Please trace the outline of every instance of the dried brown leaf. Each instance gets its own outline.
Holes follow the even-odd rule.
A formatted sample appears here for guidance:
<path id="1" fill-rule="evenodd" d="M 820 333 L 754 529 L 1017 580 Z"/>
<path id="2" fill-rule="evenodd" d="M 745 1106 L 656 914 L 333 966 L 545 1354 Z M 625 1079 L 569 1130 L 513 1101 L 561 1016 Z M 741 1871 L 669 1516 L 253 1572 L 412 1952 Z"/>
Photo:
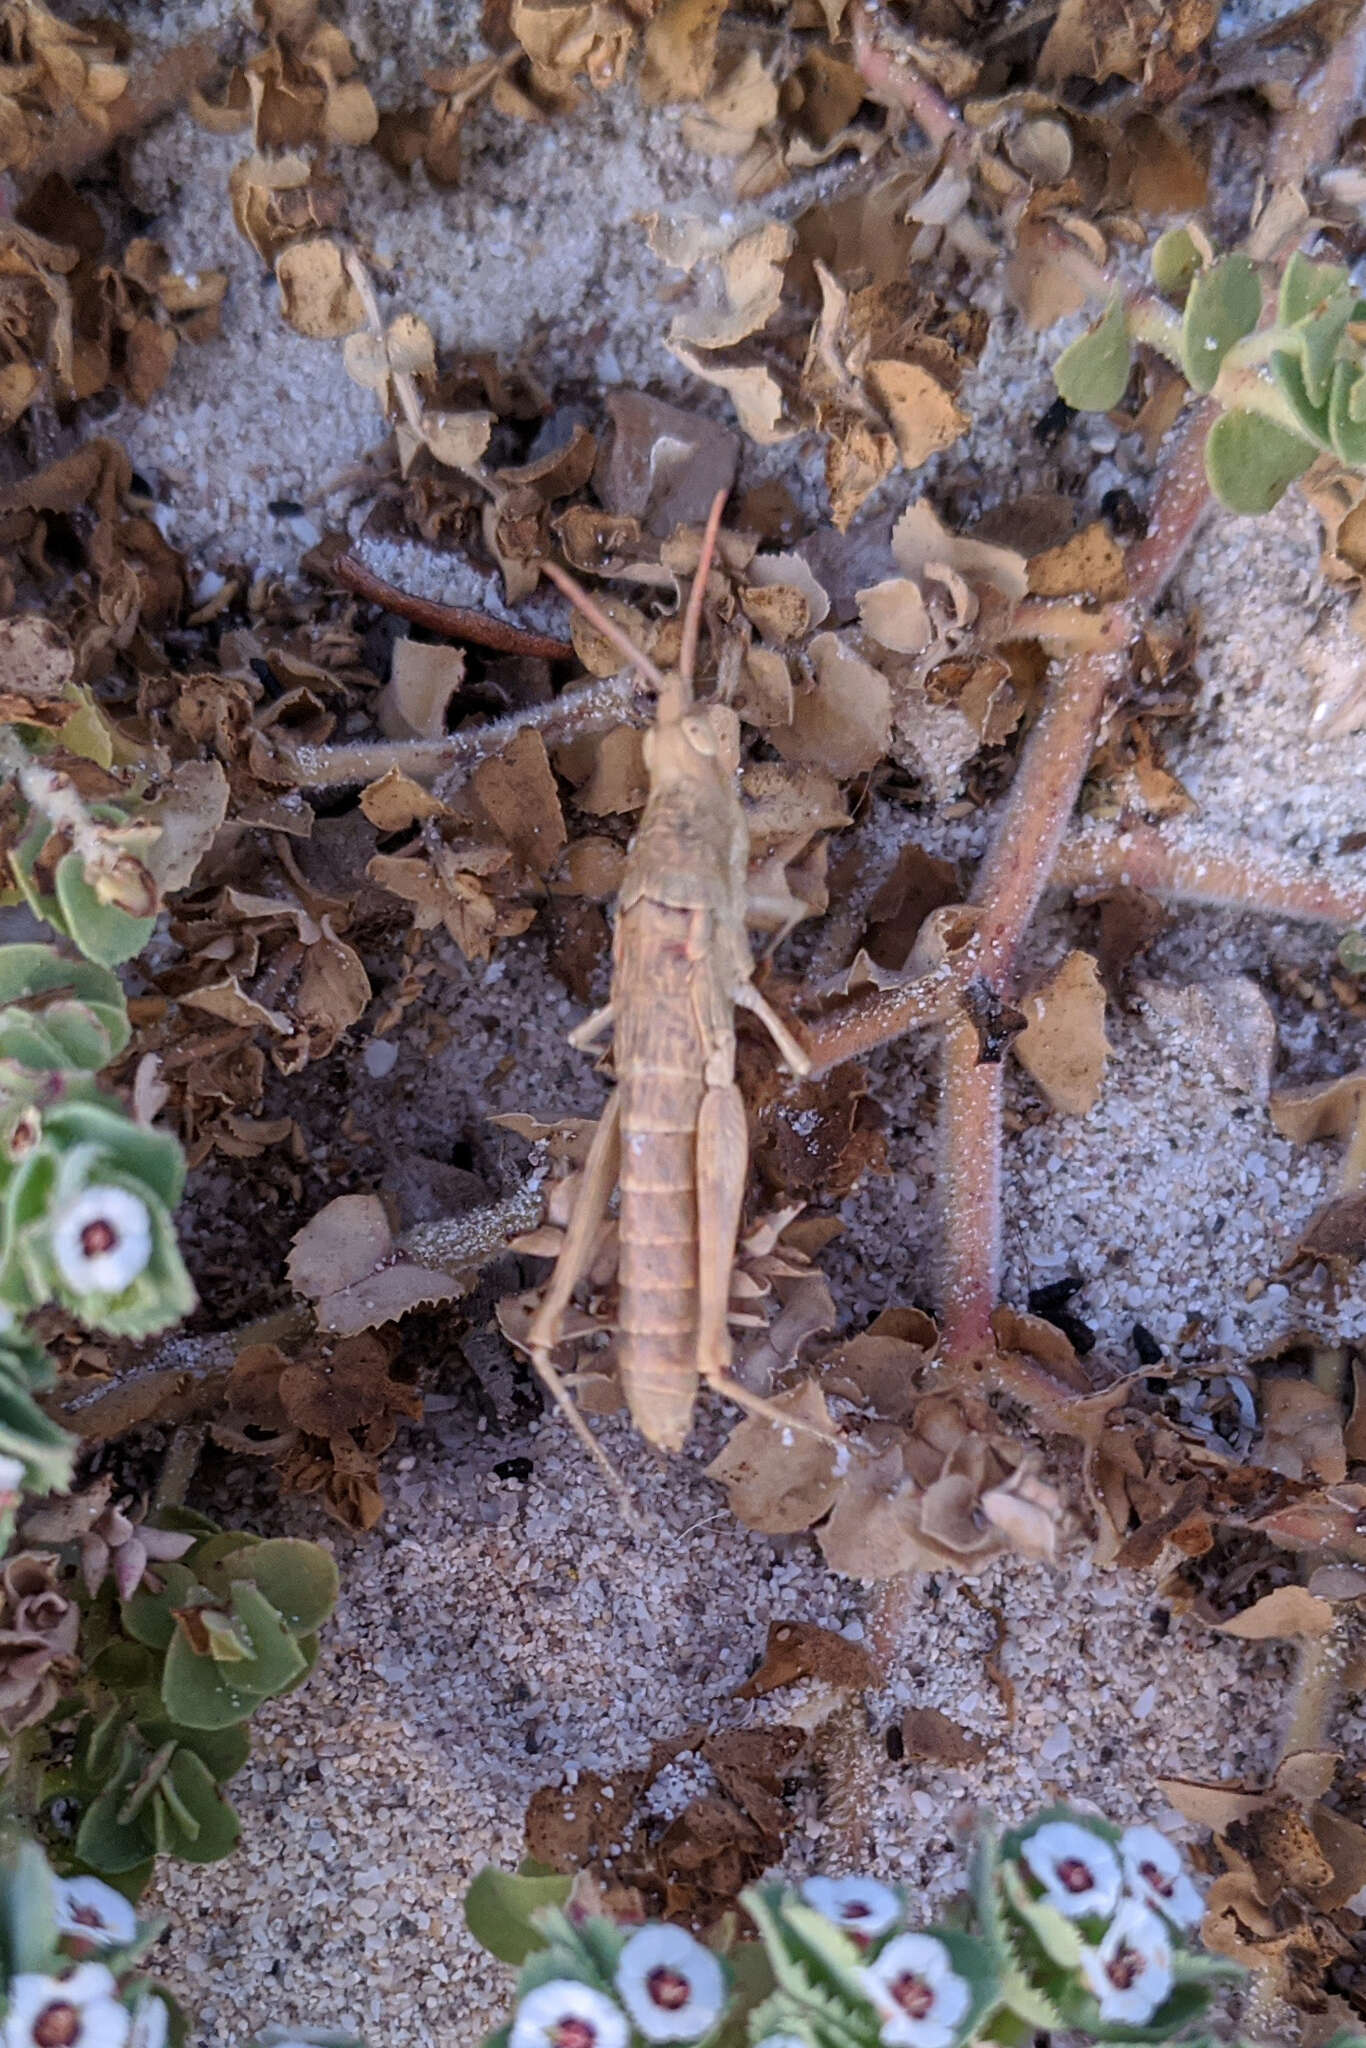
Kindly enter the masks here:
<path id="1" fill-rule="evenodd" d="M 1086 1116 L 1098 1099 L 1111 1047 L 1105 1035 L 1105 993 L 1094 956 L 1077 949 L 1070 953 L 1043 989 L 1024 999 L 1022 1006 L 1028 1022 L 1012 1043 L 1016 1055 L 1053 1108 L 1067 1115 Z"/>

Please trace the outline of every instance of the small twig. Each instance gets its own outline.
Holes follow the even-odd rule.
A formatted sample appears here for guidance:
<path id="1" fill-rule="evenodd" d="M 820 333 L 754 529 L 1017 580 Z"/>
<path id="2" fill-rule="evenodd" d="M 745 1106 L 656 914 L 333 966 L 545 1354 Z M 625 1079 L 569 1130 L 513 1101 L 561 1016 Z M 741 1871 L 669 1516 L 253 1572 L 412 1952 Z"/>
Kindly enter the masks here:
<path id="1" fill-rule="evenodd" d="M 152 1512 L 155 1517 L 167 1508 L 182 1505 L 202 1454 L 206 1438 L 206 1425 L 202 1423 L 182 1423 L 175 1428 L 158 1476 L 152 1502 Z"/>
<path id="2" fill-rule="evenodd" d="M 477 609 L 440 602 L 408 593 L 380 577 L 353 553 L 343 552 L 333 559 L 330 572 L 344 588 L 397 617 L 449 639 L 468 642 L 502 652 L 564 662 L 576 659 L 572 642 L 523 628 Z"/>
<path id="3" fill-rule="evenodd" d="M 881 990 L 855 1000 L 809 1026 L 803 1041 L 818 1071 L 864 1053 L 936 1017 L 937 1005 L 981 975 L 1004 997 L 1016 949 L 1046 886 L 1091 756 L 1108 695 L 1120 671 L 1116 656 L 1086 655 L 1060 663 L 1043 712 L 1027 741 L 970 900 L 982 910 L 975 956 L 962 959 L 943 985 L 930 992 L 919 978 L 896 990 Z M 1158 601 L 1211 502 L 1202 457 L 1213 410 L 1202 404 L 1194 408 L 1172 445 L 1159 482 L 1148 536 L 1129 550 L 1126 562 L 1134 606 L 1147 608 Z"/>
<path id="4" fill-rule="evenodd" d="M 854 60 L 866 86 L 886 103 L 899 108 L 915 121 L 934 148 L 969 153 L 972 140 L 959 114 L 939 90 L 912 61 L 908 52 L 902 50 L 893 55 L 875 41 L 869 7 L 861 4 L 854 7 L 851 17 Z"/>
<path id="5" fill-rule="evenodd" d="M 964 1017 L 946 1030 L 942 1055 L 936 1186 L 940 1256 L 936 1290 L 941 1322 L 941 1357 L 956 1361 L 985 1357 L 995 1346 L 990 1319 L 999 1299 L 1000 1265 L 1001 1124 L 1004 1061 L 982 1062 L 977 1029 Z"/>
<path id="6" fill-rule="evenodd" d="M 1366 6 L 1357 6 L 1355 18 L 1339 38 L 1318 70 L 1300 83 L 1277 127 L 1270 158 L 1270 179 L 1273 186 L 1301 186 L 1313 172 L 1331 161 L 1345 127 L 1359 114 L 1366 85 Z"/>
<path id="7" fill-rule="evenodd" d="M 1366 880 L 1347 882 L 1250 843 L 1237 844 L 1184 826 L 1179 840 L 1149 825 L 1123 829 L 1090 825 L 1066 839 L 1051 872 L 1051 885 L 1071 890 L 1132 886 L 1158 898 L 1250 911 L 1306 924 L 1321 923 L 1351 926 L 1366 923 Z"/>
<path id="8" fill-rule="evenodd" d="M 225 1331 L 165 1336 L 152 1352 L 116 1378 L 61 1387 L 43 1403 L 54 1417 L 83 1437 L 110 1438 L 157 1419 L 166 1402 L 184 1400 L 196 1386 L 204 1391 L 190 1402 L 191 1414 L 180 1416 L 180 1430 L 197 1426 L 193 1409 L 214 1401 L 241 1351 L 251 1343 L 287 1347 L 311 1335 L 317 1327 L 313 1305 L 296 1299 L 282 1309 Z M 504 1251 L 510 1241 L 540 1223 L 545 1213 L 544 1168 L 536 1166 L 508 1196 L 455 1214 L 413 1225 L 394 1240 L 391 1255 L 465 1279 Z M 175 1474 L 171 1459 L 191 1456 L 187 1446 L 178 1453 L 175 1439 L 167 1455 L 167 1470 Z M 156 1497 L 161 1501 L 168 1481 L 164 1472 Z"/>
<path id="9" fill-rule="evenodd" d="M 623 723 L 642 725 L 650 721 L 650 699 L 632 675 L 625 673 L 567 691 L 546 703 L 529 707 L 483 725 L 466 727 L 432 740 L 374 741 L 351 744 L 280 746 L 281 757 L 305 789 L 365 784 L 395 768 L 417 779 L 440 777 L 435 791 L 455 785 L 469 768 L 504 749 L 522 730 L 537 729 L 552 743 L 561 743 Z"/>

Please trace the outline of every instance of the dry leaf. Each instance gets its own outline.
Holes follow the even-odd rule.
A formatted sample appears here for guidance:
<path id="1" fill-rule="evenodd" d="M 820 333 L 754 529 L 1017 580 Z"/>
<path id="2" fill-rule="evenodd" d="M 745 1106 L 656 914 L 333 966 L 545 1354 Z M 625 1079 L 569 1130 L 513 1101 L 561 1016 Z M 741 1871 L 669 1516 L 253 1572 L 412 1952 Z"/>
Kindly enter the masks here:
<path id="1" fill-rule="evenodd" d="M 557 861 L 567 837 L 557 788 L 541 733 L 529 728 L 516 736 L 501 755 L 482 762 L 473 774 L 472 787 L 476 801 L 526 869 L 546 876 Z"/>
<path id="2" fill-rule="evenodd" d="M 884 580 L 857 593 L 860 620 L 864 629 L 879 645 L 892 651 L 912 654 L 919 653 L 929 646 L 934 631 L 925 602 L 917 584 L 907 576 Z"/>
<path id="3" fill-rule="evenodd" d="M 1289 1637 L 1302 1638 L 1322 1637 L 1333 1629 L 1335 1617 L 1331 1602 L 1310 1593 L 1304 1586 L 1291 1584 L 1278 1588 L 1227 1620 L 1214 1624 L 1219 1632 L 1252 1641 L 1262 1641 Z"/>
<path id="4" fill-rule="evenodd" d="M 461 648 L 423 643 L 406 637 L 394 643 L 390 678 L 378 700 L 377 719 L 386 738 L 440 738 L 445 732 L 450 701 L 462 688 L 465 676 L 465 655 Z"/>
<path id="5" fill-rule="evenodd" d="M 785 760 L 822 767 L 843 780 L 870 771 L 886 753 L 891 737 L 891 689 L 884 675 L 857 655 L 835 633 L 825 632 L 813 638 L 807 651 L 815 673 L 814 687 L 796 693 L 791 726 L 772 730 L 771 741 Z"/>
<path id="6" fill-rule="evenodd" d="M 903 1715 L 901 1730 L 905 1755 L 955 1768 L 962 1768 L 985 1761 L 988 1752 L 986 1744 L 959 1728 L 947 1715 L 934 1708 L 909 1708 Z"/>
<path id="7" fill-rule="evenodd" d="M 360 805 L 363 814 L 384 835 L 405 831 L 426 818 L 444 815 L 447 808 L 441 801 L 395 766 L 361 792 Z"/>
<path id="8" fill-rule="evenodd" d="M 719 1455 L 705 1470 L 727 1488 L 731 1511 L 748 1526 L 769 1534 L 787 1534 L 807 1529 L 824 1515 L 842 1490 L 836 1472 L 837 1453 L 833 1446 L 799 1430 L 784 1431 L 758 1416 L 747 1416 L 734 1430 Z M 828 1431 L 832 1424 L 821 1390 L 809 1380 L 772 1398 L 775 1406 Z"/>
<path id="9" fill-rule="evenodd" d="M 341 338 L 364 324 L 364 311 L 357 291 L 345 269 L 339 247 L 323 236 L 290 243 L 275 259 L 275 273 L 280 286 L 282 315 L 299 333 L 314 339 Z"/>
<path id="10" fill-rule="evenodd" d="M 741 365 L 716 363 L 682 343 L 668 342 L 670 352 L 699 378 L 724 390 L 730 398 L 742 429 L 757 445 L 770 446 L 791 439 L 797 430 L 787 420 L 783 393 L 771 371 L 763 364 Z"/>
<path id="11" fill-rule="evenodd" d="M 873 1658 L 862 1645 L 820 1624 L 796 1620 L 770 1621 L 763 1660 L 750 1678 L 735 1691 L 735 1698 L 758 1698 L 791 1684 L 809 1679 L 825 1686 L 859 1692 L 876 1683 L 878 1674 Z"/>
<path id="12" fill-rule="evenodd" d="M 902 466 L 910 471 L 921 466 L 931 456 L 951 446 L 971 425 L 970 418 L 928 370 L 913 362 L 880 360 L 869 362 L 865 375 L 869 392 L 889 420 Z"/>
<path id="13" fill-rule="evenodd" d="M 646 103 L 658 104 L 703 99 L 710 85 L 715 61 L 717 31 L 728 0 L 665 0 L 646 30 L 638 89 Z"/>
<path id="14" fill-rule="evenodd" d="M 1024 1030 L 1012 1040 L 1014 1052 L 1052 1107 L 1067 1115 L 1086 1116 L 1098 1098 L 1111 1049 L 1105 1034 L 1105 993 L 1094 956 L 1079 950 L 1071 952 L 1043 989 L 1025 998 L 1021 1006 L 1028 1021 Z"/>

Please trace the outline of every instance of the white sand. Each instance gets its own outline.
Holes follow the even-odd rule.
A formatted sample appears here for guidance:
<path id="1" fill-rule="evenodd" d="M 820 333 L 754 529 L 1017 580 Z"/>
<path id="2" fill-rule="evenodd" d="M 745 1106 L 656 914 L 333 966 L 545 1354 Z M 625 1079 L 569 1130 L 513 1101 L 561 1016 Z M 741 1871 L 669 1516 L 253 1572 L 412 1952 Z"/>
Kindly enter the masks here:
<path id="1" fill-rule="evenodd" d="M 559 1427 L 477 1433 L 460 1369 L 390 1477 L 394 1510 L 375 1539 L 337 1542 L 345 1592 L 318 1671 L 305 1691 L 261 1717 L 256 1757 L 234 1789 L 246 1839 L 223 1867 L 167 1870 L 157 1900 L 173 1918 L 168 1967 L 199 2014 L 197 2042 L 234 2043 L 270 2019 L 355 2024 L 385 2048 L 469 2048 L 499 2015 L 508 1979 L 463 1936 L 459 1900 L 481 1862 L 516 1858 L 527 1797 L 566 1766 L 625 1767 L 695 1718 L 781 1718 L 784 1695 L 756 1710 L 728 1700 L 759 1654 L 769 1617 L 798 1615 L 860 1632 L 866 1596 L 829 1576 L 805 1540 L 778 1545 L 736 1529 L 690 1458 L 656 1463 L 616 1424 L 605 1438 L 659 1518 L 654 1541 L 634 1543 Z M 1052 1792 L 1091 1798 L 1119 1817 L 1164 1813 L 1159 1774 L 1255 1772 L 1272 1755 L 1281 1652 L 1234 1645 L 1177 1621 L 1162 1635 L 1151 1585 L 1073 1559 L 1054 1572 L 1001 1564 L 976 1589 L 1003 1612 L 1019 1711 L 1012 1728 L 982 1667 L 992 1624 L 952 1581 L 920 1587 L 893 1690 L 858 1737 L 868 1865 L 938 1889 L 957 1874 L 947 1831 L 962 1802 L 986 1798 L 1011 1817 Z M 1366 1309 L 1359 1283 L 1331 1305 L 1308 1274 L 1247 1300 L 1332 1183 L 1328 1148 L 1295 1151 L 1272 1132 L 1263 1102 L 1218 1080 L 1205 1050 L 1139 1007 L 1108 1022 L 1115 1053 L 1101 1103 L 1082 1123 L 1045 1118 L 1009 1144 L 1006 1188 L 1007 1296 L 1072 1273 L 1105 1358 L 1128 1364 L 1132 1323 L 1234 1370 L 1299 1325 L 1359 1335 Z M 725 171 L 682 152 L 673 122 L 616 93 L 567 126 L 509 131 L 481 115 L 471 124 L 467 182 L 457 193 L 408 192 L 364 154 L 345 166 L 355 217 L 396 267 L 394 305 L 421 312 L 442 342 L 514 352 L 543 325 L 537 368 L 565 387 L 649 380 L 677 395 L 687 386 L 660 343 L 662 276 L 632 215 L 655 205 L 725 206 Z M 338 351 L 292 336 L 227 214 L 226 172 L 242 146 L 173 121 L 135 152 L 135 187 L 178 263 L 231 272 L 222 340 L 182 354 L 169 387 L 149 410 L 111 423 L 167 503 L 170 534 L 203 566 L 228 558 L 291 570 L 300 542 L 266 507 L 279 496 L 305 501 L 319 527 L 349 509 L 332 484 L 382 436 L 371 401 L 345 378 Z M 1306 857 L 1362 823 L 1366 736 L 1312 742 L 1301 642 L 1340 601 L 1318 586 L 1313 518 L 1291 503 L 1262 525 L 1219 519 L 1194 550 L 1179 595 L 1202 612 L 1203 701 L 1175 763 L 1211 824 Z M 353 1112 L 381 1143 L 395 1129 L 463 1137 L 501 1108 L 592 1110 L 601 1093 L 587 1060 L 562 1045 L 572 1013 L 532 934 L 483 976 L 452 957 L 432 996 L 456 1035 L 423 1039 L 432 1013 L 415 1011 L 393 1072 L 376 1080 L 356 1057 Z M 928 1298 L 932 1227 L 932 1066 L 926 1045 L 908 1041 L 874 1062 L 874 1093 L 887 1111 L 892 1171 L 846 1203 L 847 1234 L 826 1259 L 846 1328 L 888 1302 Z M 1237 972 L 1260 978 L 1282 1022 L 1282 1059 L 1297 1076 L 1338 1070 L 1362 1057 L 1359 1026 L 1284 1005 L 1271 971 L 1290 962 L 1322 981 L 1332 941 L 1257 919 L 1185 915 L 1149 956 L 1148 973 L 1174 986 Z M 975 430 L 937 473 L 980 508 L 1051 473 L 1027 429 L 1051 399 L 1044 346 L 999 333 L 967 395 Z M 469 53 L 468 8 L 425 4 L 399 14 L 367 0 L 345 9 L 382 100 L 430 59 Z M 991 1744 L 988 1763 L 968 1773 L 888 1763 L 881 1731 L 907 1702 L 940 1706 Z M 791 1849 L 794 1869 L 822 1860 L 824 1823 L 813 1796 Z M 1040 965 L 1076 942 L 1076 921 L 1049 915 L 1036 934 Z M 981 843 L 985 820 L 920 835 L 962 851 Z M 535 1461 L 526 1486 L 496 1480 L 493 1464 L 525 1450 Z M 294 1504 L 271 1519 L 316 1534 L 321 1517 Z M 900 812 L 878 820 L 885 848 L 919 824 Z M 1091 486 L 1097 494 L 1133 466 L 1121 448 Z M 221 18 L 209 4 L 176 30 Z"/>

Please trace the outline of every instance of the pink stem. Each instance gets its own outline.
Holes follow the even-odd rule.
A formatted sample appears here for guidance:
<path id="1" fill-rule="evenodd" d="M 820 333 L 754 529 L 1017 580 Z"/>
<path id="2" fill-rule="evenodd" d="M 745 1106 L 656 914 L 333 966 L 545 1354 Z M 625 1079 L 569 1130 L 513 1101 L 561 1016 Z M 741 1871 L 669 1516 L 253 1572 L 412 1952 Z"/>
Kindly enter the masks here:
<path id="1" fill-rule="evenodd" d="M 1180 843 L 1150 825 L 1121 830 L 1090 826 L 1070 836 L 1063 844 L 1051 873 L 1052 885 L 1070 890 L 1128 885 L 1160 898 L 1254 911 L 1299 922 L 1351 926 L 1366 922 L 1366 880 L 1344 881 L 1245 842 L 1241 846 L 1184 831 Z"/>

